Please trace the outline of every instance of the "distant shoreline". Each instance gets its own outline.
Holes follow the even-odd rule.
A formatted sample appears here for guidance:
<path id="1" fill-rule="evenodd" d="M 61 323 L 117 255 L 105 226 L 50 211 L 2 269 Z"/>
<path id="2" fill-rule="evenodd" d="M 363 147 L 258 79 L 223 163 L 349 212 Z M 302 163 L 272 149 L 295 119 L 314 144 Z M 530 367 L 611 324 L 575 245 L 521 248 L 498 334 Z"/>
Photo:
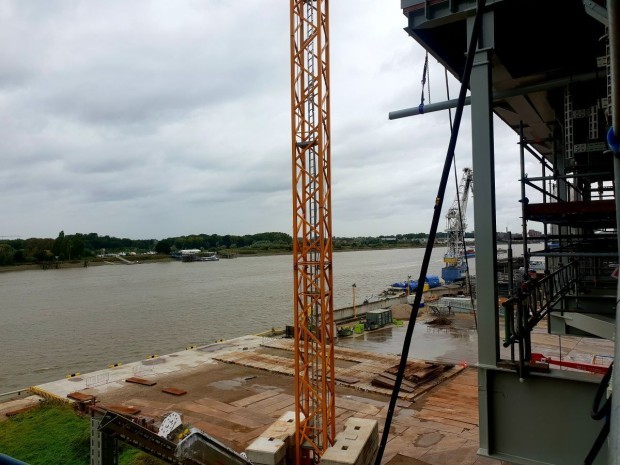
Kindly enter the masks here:
<path id="1" fill-rule="evenodd" d="M 0 273 L 38 270 L 45 271 L 57 269 L 51 263 L 49 268 L 43 269 L 41 264 L 35 263 L 0 266 Z M 423 248 L 423 247 L 404 247 L 364 248 L 344 249 L 334 250 L 333 253 L 367 251 L 390 250 L 397 250 Z M 292 255 L 292 252 L 276 251 L 271 252 L 267 251 L 250 254 L 236 253 L 234 258 L 245 258 L 284 255 Z M 149 259 L 144 259 L 140 256 L 137 256 L 141 258 L 127 257 L 124 258 L 137 262 L 134 264 L 162 263 L 176 261 L 170 257 L 166 257 Z M 88 267 L 96 266 L 115 265 L 126 265 L 120 261 L 112 262 L 113 258 L 108 261 L 100 258 L 88 259 Z M 84 268 L 84 260 L 73 260 L 61 262 L 58 269 L 77 268 Z M 220 260 L 227 260 L 230 258 L 220 258 Z"/>
<path id="2" fill-rule="evenodd" d="M 49 268 L 44 269 L 41 264 L 36 263 L 34 264 L 9 265 L 0 267 L 0 273 L 7 272 L 12 272 L 36 270 L 47 271 L 56 269 L 79 268 L 85 268 L 84 264 L 84 260 L 74 260 L 70 261 L 65 261 L 60 263 L 58 268 L 56 268 L 54 263 L 50 264 Z M 115 265 L 127 265 L 119 261 L 114 263 L 113 262 L 100 259 L 86 261 L 89 264 L 85 267 Z M 135 260 L 136 264 L 159 263 L 173 261 L 171 258 L 157 258 L 159 259 L 141 260 Z"/>

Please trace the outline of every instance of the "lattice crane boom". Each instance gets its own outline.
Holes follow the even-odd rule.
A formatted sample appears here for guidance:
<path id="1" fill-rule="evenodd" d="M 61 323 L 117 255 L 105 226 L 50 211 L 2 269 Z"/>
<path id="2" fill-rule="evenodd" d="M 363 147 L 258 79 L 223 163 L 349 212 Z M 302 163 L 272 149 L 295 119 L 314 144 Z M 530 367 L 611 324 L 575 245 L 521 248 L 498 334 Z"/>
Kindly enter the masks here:
<path id="1" fill-rule="evenodd" d="M 316 463 L 324 451 L 335 441 L 335 383 L 333 341 L 333 299 L 330 156 L 329 27 L 329 0 L 290 0 L 291 24 L 291 78 L 293 227 L 295 349 L 296 463 Z"/>
<path id="2" fill-rule="evenodd" d="M 467 227 L 466 214 L 470 190 L 473 195 L 473 171 L 469 168 L 464 168 L 455 199 L 446 216 L 447 225 L 446 230 L 448 236 L 447 251 L 444 257 L 444 261 L 448 264 L 457 266 L 460 265 L 464 256 L 464 233 Z"/>

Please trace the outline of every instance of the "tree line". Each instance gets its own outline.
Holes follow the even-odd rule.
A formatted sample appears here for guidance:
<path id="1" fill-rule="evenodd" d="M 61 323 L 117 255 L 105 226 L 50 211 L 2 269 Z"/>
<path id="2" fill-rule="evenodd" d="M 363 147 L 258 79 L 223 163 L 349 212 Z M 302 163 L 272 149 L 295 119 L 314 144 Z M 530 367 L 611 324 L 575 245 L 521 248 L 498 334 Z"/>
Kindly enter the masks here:
<path id="1" fill-rule="evenodd" d="M 72 260 L 79 260 L 96 256 L 104 252 L 115 253 L 126 251 L 146 252 L 154 249 L 157 241 L 153 239 L 139 240 L 107 236 L 100 236 L 96 233 L 67 235 L 61 230 L 56 238 L 36 238 L 4 240 L 0 241 L 0 265 L 5 265 Z"/>
<path id="2" fill-rule="evenodd" d="M 109 253 L 133 252 L 140 254 L 151 252 L 167 255 L 183 249 L 198 249 L 206 251 L 219 251 L 230 250 L 243 254 L 252 254 L 264 252 L 292 252 L 293 239 L 290 234 L 279 232 L 266 232 L 248 235 L 199 234 L 166 238 L 161 240 L 120 238 L 107 235 L 101 236 L 96 233 L 82 234 L 66 234 L 61 230 L 56 238 L 39 238 L 0 240 L 0 266 L 17 264 L 84 259 L 93 258 L 99 255 Z M 385 236 L 334 237 L 332 241 L 334 250 L 405 247 L 424 246 L 429 235 L 425 233 L 409 233 Z M 437 233 L 437 239 L 445 239 L 445 233 Z M 473 237 L 473 233 L 467 233 L 465 237 Z"/>

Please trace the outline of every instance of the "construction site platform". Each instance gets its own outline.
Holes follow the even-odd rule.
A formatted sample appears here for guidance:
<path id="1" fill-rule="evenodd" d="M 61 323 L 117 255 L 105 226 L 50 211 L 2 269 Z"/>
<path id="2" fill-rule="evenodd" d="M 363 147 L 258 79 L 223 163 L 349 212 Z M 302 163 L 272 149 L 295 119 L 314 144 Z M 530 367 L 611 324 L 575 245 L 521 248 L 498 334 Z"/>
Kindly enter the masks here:
<path id="1" fill-rule="evenodd" d="M 147 422 L 158 422 L 171 411 L 181 412 L 184 423 L 199 428 L 235 450 L 242 451 L 271 424 L 285 412 L 294 411 L 293 366 L 293 340 L 258 336 L 245 336 L 239 338 L 198 347 L 167 355 L 118 366 L 33 387 L 31 391 L 42 397 L 87 402 L 93 397 L 98 406 Z M 424 360 L 413 360 L 410 356 L 409 380 L 404 383 L 393 419 L 390 436 L 382 464 L 474 465 L 507 463 L 478 456 L 479 438 L 477 370 L 468 363 L 451 363 L 428 357 Z M 335 350 L 337 432 L 342 428 L 346 419 L 352 416 L 377 420 L 382 434 L 389 403 L 389 370 L 398 364 L 400 357 L 396 355 L 406 327 L 390 327 L 340 340 Z M 561 351 L 565 357 L 588 357 L 588 353 L 599 354 L 609 351 L 603 342 L 564 336 Z M 534 333 L 533 339 L 536 350 L 552 356 L 560 353 L 558 336 Z M 458 338 L 459 346 L 451 349 L 475 355 L 477 340 L 474 332 L 466 330 L 467 337 Z M 380 340 L 392 354 L 376 351 Z M 384 385 L 373 383 L 382 377 Z M 428 336 L 442 334 L 438 329 Z"/>

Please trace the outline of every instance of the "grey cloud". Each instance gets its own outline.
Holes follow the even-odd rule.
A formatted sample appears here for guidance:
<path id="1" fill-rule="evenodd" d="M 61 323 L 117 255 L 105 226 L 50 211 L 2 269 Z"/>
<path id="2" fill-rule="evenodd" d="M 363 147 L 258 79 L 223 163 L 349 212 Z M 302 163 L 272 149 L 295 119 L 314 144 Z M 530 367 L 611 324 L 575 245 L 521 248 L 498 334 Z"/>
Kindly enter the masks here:
<path id="1" fill-rule="evenodd" d="M 196 0 L 127 2 L 123 0 L 1 1 L 0 6 L 0 146 L 0 193 L 15 227 L 10 234 L 55 235 L 60 229 L 135 237 L 163 237 L 194 232 L 241 233 L 291 229 L 291 158 L 288 5 L 280 0 Z M 436 113 L 394 122 L 386 119 L 389 111 L 418 103 L 423 52 L 402 30 L 406 22 L 397 4 L 359 0 L 352 16 L 350 1 L 331 4 L 332 179 L 333 217 L 336 235 L 356 235 L 426 231 L 449 137 L 447 113 Z M 510 187 L 498 192 L 498 224 L 515 212 L 513 205 L 518 195 L 518 157 L 513 156 L 515 136 L 503 134 L 497 157 L 503 165 L 497 182 Z M 460 167 L 471 158 L 469 121 L 466 113 L 456 156 Z M 445 92 L 441 70 L 432 65 L 433 99 L 441 99 Z M 454 187 L 450 184 L 446 202 L 453 199 Z"/>

